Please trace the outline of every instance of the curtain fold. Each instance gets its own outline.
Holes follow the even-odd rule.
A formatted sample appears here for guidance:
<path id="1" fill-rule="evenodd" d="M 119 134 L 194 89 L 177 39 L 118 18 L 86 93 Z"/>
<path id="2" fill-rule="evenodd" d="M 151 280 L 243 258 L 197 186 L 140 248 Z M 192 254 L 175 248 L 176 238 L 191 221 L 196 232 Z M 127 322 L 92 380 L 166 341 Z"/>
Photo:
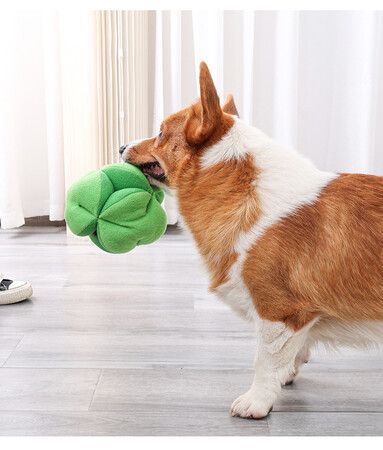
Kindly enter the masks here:
<path id="1" fill-rule="evenodd" d="M 118 150 L 121 145 L 132 140 L 148 136 L 148 38 L 148 13 L 144 11 L 96 11 L 95 16 L 96 62 L 95 67 L 96 79 L 95 94 L 97 98 L 97 122 L 98 132 L 96 145 L 98 153 L 102 156 L 102 165 L 120 161 Z"/>
<path id="2" fill-rule="evenodd" d="M 380 123 L 383 112 L 383 11 L 79 11 L 3 13 L 0 17 L 0 47 L 3 64 L 0 73 L 0 219 L 2 228 L 18 227 L 24 223 L 24 217 L 47 215 L 53 220 L 63 219 L 66 189 L 73 181 L 87 172 L 118 160 L 118 146 L 132 140 L 156 134 L 164 117 L 194 101 L 198 96 L 198 67 L 201 60 L 208 62 L 222 102 L 228 93 L 233 94 L 242 118 L 312 159 L 317 166 L 325 170 L 383 174 L 383 128 Z M 165 203 L 170 223 L 176 223 L 178 215 L 174 200 L 169 196 Z"/>
<path id="3" fill-rule="evenodd" d="M 48 182 L 48 174 L 42 149 L 46 146 L 43 128 L 45 123 L 43 96 L 38 95 L 42 84 L 42 70 L 39 64 L 42 58 L 41 52 L 34 50 L 39 43 L 36 31 L 42 28 L 40 18 L 34 11 L 21 15 L 13 11 L 4 11 L 0 16 L 0 52 L 2 64 L 0 72 L 0 215 L 1 227 L 5 229 L 23 225 L 25 215 L 38 208 L 46 214 L 49 212 L 48 203 L 35 184 L 37 180 L 42 190 L 47 190 Z M 31 35 L 29 39 L 25 39 L 29 32 Z M 35 168 L 39 170 L 40 174 L 35 172 Z M 31 65 L 36 62 L 36 66 Z"/>
<path id="4" fill-rule="evenodd" d="M 95 55 L 97 42 L 95 38 L 95 18 L 93 12 L 78 11 L 74 15 L 72 11 L 64 11 L 59 13 L 59 21 L 61 56 L 60 60 L 61 76 L 63 128 L 64 142 L 65 190 L 67 190 L 72 183 L 87 172 L 100 168 L 104 161 L 104 155 L 97 147 L 97 140 L 100 125 L 107 126 L 98 122 L 97 112 L 98 98 L 96 87 L 96 66 Z"/>
<path id="5" fill-rule="evenodd" d="M 49 175 L 49 218 L 51 221 L 62 220 L 64 216 L 65 202 L 65 182 L 63 132 L 62 95 L 61 87 L 60 58 L 60 54 L 59 17 L 56 11 L 44 12 L 43 19 L 43 35 L 44 69 L 45 105 L 46 119 L 46 129 Z"/>
<path id="6" fill-rule="evenodd" d="M 16 152 L 17 112 L 13 102 L 12 95 L 16 88 L 15 35 L 16 13 L 11 13 L 8 15 L 0 15 L 0 52 L 4 66 L 9 70 L 0 70 L 0 216 L 2 228 L 9 228 L 24 225 L 24 218 L 21 203 L 21 197 L 19 181 L 19 172 L 18 155 Z"/>

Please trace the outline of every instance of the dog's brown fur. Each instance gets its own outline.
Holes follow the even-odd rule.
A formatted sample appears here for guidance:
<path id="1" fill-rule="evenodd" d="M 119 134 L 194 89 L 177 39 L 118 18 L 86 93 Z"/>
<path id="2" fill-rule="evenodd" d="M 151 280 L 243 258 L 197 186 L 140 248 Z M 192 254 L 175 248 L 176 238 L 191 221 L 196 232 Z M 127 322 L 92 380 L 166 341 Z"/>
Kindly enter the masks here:
<path id="1" fill-rule="evenodd" d="M 269 229 L 257 242 L 251 250 L 243 268 L 243 275 L 259 314 L 266 319 L 286 322 L 295 329 L 299 329 L 318 314 L 345 320 L 383 320 L 383 178 L 375 176 L 344 174 L 333 181 L 323 190 L 318 200 L 312 205 L 304 206 Z"/>
<path id="2" fill-rule="evenodd" d="M 211 286 L 213 290 L 226 281 L 228 272 L 237 257 L 233 247 L 240 233 L 248 231 L 257 219 L 260 213 L 256 193 L 252 183 L 256 174 L 256 170 L 250 156 L 242 160 L 220 163 L 211 168 L 201 170 L 199 158 L 194 158 L 183 174 L 179 182 L 178 195 L 180 211 L 192 233 L 203 256 L 211 275 Z"/>

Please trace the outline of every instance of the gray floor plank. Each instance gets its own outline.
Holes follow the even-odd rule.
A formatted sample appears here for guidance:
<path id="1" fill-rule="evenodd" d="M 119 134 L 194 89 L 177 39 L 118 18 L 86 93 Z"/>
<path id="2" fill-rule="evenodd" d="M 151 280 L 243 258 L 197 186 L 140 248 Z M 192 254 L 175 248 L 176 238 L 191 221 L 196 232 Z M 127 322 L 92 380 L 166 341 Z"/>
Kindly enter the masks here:
<path id="1" fill-rule="evenodd" d="M 349 436 L 379 436 L 383 435 L 383 413 L 360 413 L 356 412 L 352 413 L 323 413 L 311 412 L 301 413 L 291 412 L 287 413 L 277 412 L 269 416 L 268 423 L 270 434 L 276 436 L 338 436 L 342 435 Z"/>
<path id="2" fill-rule="evenodd" d="M 293 412 L 304 411 L 309 411 L 316 412 L 320 411 L 355 412 L 383 412 L 383 371 L 369 372 L 353 371 L 351 364 L 348 369 L 334 373 L 323 371 L 319 371 L 311 370 L 303 371 L 294 384 L 283 389 L 282 394 L 274 405 L 274 411 L 289 411 Z"/>
<path id="3" fill-rule="evenodd" d="M 190 410 L 186 411 L 182 408 L 169 408 L 155 407 L 142 408 L 136 407 L 117 412 L 43 412 L 5 411 L 0 414 L 0 435 L 28 435 L 63 436 L 69 435 L 76 436 L 91 435 L 95 436 L 110 435 L 122 436 L 126 435 L 137 436 L 234 436 L 264 436 L 269 434 L 267 420 L 254 422 L 230 417 L 227 411 L 220 411 L 204 409 L 200 410 Z"/>
<path id="4" fill-rule="evenodd" d="M 100 374 L 100 370 L 84 369 L 24 369 L 0 368 L 0 410 L 38 410 L 42 411 L 53 410 L 72 410 L 85 411 L 89 408 L 95 389 Z"/>
<path id="5" fill-rule="evenodd" d="M 16 334 L 12 335 L 8 335 L 0 334 L 0 367 L 4 365 L 7 360 L 20 342 L 23 336 L 24 335 L 18 335 Z"/>
<path id="6" fill-rule="evenodd" d="M 7 305 L 2 307 L 0 319 L 0 328 L 3 334 L 17 333 L 23 334 L 35 332 L 66 333 L 79 332 L 113 334 L 138 333 L 169 333 L 214 333 L 239 332 L 250 331 L 250 327 L 230 312 L 222 311 L 210 311 L 196 310 L 190 313 L 182 310 L 151 310 L 147 311 L 119 308 L 111 309 L 107 304 L 93 306 L 80 304 L 67 306 L 63 303 L 56 308 L 39 308 L 37 296 L 32 300 L 14 305 Z"/>
<path id="7" fill-rule="evenodd" d="M 305 411 L 317 412 L 322 411 L 347 412 L 383 412 L 383 359 L 377 352 L 366 353 L 347 350 L 343 354 L 335 355 L 324 352 L 314 353 L 309 363 L 303 366 L 293 385 L 284 388 L 282 394 L 274 406 L 274 411 L 290 411 L 294 412 Z"/>
<path id="8" fill-rule="evenodd" d="M 104 368 L 151 367 L 157 365 L 174 365 L 186 367 L 211 368 L 217 367 L 228 368 L 238 367 L 251 368 L 254 350 L 254 338 L 246 333 L 227 333 L 223 336 L 219 334 L 187 333 L 178 332 L 171 334 L 160 333 L 152 334 L 108 335 L 84 333 L 62 334 L 53 334 L 31 333 L 27 335 L 8 359 L 5 367 L 51 367 L 74 368 L 78 367 L 97 368 Z"/>
<path id="9" fill-rule="evenodd" d="M 107 369 L 103 371 L 95 393 L 92 404 L 90 409 L 94 411 L 119 411 L 134 405 L 169 406 L 183 407 L 186 412 L 190 410 L 206 408 L 210 410 L 229 410 L 232 401 L 239 395 L 243 393 L 244 387 L 248 387 L 251 380 L 251 370 L 247 369 L 188 369 L 181 367 L 158 367 L 150 369 Z"/>
<path id="10" fill-rule="evenodd" d="M 250 386 L 252 375 L 251 369 L 236 369 L 232 370 L 222 369 L 194 369 L 163 367 L 163 368 L 136 370 L 104 370 L 97 388 L 92 405 L 91 410 L 122 410 L 129 405 L 142 403 L 168 405 L 177 405 L 184 404 L 188 408 L 204 405 L 214 406 L 218 409 L 224 405 L 228 408 L 233 400 Z M 338 372 L 336 376 L 330 376 L 323 372 L 304 372 L 292 386 L 284 388 L 280 397 L 274 406 L 274 411 L 289 411 L 293 412 L 304 411 L 319 412 L 317 411 L 383 412 L 382 397 L 383 378 L 381 373 L 355 372 L 350 370 Z"/>

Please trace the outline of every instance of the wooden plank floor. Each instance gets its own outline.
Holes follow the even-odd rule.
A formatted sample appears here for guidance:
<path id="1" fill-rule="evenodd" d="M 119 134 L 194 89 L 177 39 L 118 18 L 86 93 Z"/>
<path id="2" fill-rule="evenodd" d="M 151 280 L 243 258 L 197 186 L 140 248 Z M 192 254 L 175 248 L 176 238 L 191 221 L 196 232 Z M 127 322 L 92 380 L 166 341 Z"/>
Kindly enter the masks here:
<path id="1" fill-rule="evenodd" d="M 126 255 L 108 255 L 84 240 L 68 238 L 63 228 L 25 228 L 14 231 L 0 231 L 0 272 L 31 280 L 35 291 L 34 299 L 19 304 L 0 307 L 0 435 L 11 435 L 383 435 L 383 359 L 381 354 L 351 352 L 332 355 L 319 351 L 305 367 L 294 385 L 285 389 L 269 417 L 261 422 L 229 417 L 229 408 L 232 401 L 247 389 L 251 381 L 254 339 L 250 325 L 242 321 L 206 291 L 207 280 L 193 246 L 185 236 L 173 230 L 154 245 L 138 248 Z"/>

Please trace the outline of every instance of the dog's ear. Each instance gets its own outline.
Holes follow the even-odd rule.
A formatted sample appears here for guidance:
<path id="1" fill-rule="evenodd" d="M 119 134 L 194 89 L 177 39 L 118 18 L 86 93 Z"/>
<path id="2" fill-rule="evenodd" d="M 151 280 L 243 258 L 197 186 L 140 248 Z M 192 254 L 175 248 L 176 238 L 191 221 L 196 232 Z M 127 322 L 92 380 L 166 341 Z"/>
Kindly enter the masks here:
<path id="1" fill-rule="evenodd" d="M 235 104 L 233 96 L 230 93 L 227 97 L 225 102 L 222 108 L 223 112 L 239 117 L 239 114 Z"/>
<path id="2" fill-rule="evenodd" d="M 193 108 L 185 126 L 185 132 L 188 143 L 192 145 L 200 145 L 206 141 L 210 137 L 221 122 L 222 116 L 222 110 L 220 106 L 219 98 L 210 73 L 208 68 L 205 62 L 201 62 L 200 67 L 199 81 L 200 81 L 200 102 Z"/>

